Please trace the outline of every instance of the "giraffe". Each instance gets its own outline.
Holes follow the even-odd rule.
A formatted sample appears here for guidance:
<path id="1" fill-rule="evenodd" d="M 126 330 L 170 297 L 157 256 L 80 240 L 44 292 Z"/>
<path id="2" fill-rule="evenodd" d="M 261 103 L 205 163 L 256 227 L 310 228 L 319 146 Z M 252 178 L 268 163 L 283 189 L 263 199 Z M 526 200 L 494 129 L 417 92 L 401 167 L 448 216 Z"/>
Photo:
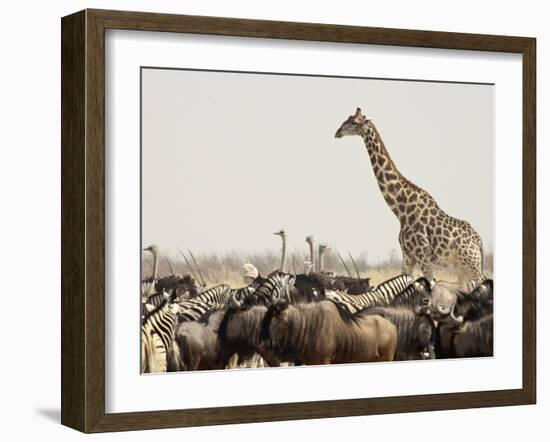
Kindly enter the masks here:
<path id="1" fill-rule="evenodd" d="M 416 264 L 419 264 L 424 276 L 429 279 L 433 279 L 432 264 L 457 267 L 460 283 L 468 285 L 477 285 L 485 279 L 482 270 L 483 249 L 481 237 L 468 222 L 453 217 L 444 212 L 429 193 L 415 185 L 402 175 L 391 158 L 378 131 L 372 121 L 363 115 L 360 108 L 357 108 L 356 113 L 348 118 L 336 132 L 335 137 L 340 138 L 345 136 L 358 135 L 363 139 L 381 192 L 387 204 L 400 222 L 399 241 L 403 257 L 402 273 L 411 275 Z"/>

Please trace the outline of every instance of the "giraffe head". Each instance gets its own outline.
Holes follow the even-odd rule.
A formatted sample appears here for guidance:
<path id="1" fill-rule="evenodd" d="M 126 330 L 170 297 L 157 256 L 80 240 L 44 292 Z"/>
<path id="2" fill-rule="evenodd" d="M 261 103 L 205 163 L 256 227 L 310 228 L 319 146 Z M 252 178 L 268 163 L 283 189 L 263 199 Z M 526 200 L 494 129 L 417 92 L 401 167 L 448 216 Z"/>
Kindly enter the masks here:
<path id="1" fill-rule="evenodd" d="M 345 136 L 360 135 L 362 128 L 368 120 L 366 118 L 362 113 L 361 109 L 357 107 L 356 113 L 345 120 L 335 134 L 335 138 L 341 138 Z"/>

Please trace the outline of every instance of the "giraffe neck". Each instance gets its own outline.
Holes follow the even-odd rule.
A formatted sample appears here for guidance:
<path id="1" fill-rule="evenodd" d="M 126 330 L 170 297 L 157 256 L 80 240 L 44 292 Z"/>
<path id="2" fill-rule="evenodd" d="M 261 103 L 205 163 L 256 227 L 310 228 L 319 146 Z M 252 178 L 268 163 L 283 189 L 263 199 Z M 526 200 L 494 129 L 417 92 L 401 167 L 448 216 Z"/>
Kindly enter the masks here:
<path id="1" fill-rule="evenodd" d="M 377 130 L 369 120 L 362 128 L 361 135 L 365 143 L 380 190 L 386 202 L 392 211 L 401 222 L 408 208 L 412 203 L 408 198 L 409 193 L 416 193 L 418 189 L 402 176 L 390 156 Z"/>

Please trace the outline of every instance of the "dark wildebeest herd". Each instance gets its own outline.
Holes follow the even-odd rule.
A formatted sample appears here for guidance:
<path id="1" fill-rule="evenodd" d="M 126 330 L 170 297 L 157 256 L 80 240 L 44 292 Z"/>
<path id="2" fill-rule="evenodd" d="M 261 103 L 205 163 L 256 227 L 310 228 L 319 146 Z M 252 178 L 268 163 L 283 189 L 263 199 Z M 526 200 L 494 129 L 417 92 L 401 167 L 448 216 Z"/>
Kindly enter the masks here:
<path id="1" fill-rule="evenodd" d="M 416 280 L 406 275 L 399 275 L 377 286 L 366 288 L 363 293 L 350 294 L 346 287 L 356 286 L 359 281 L 323 273 L 293 274 L 276 271 L 265 277 L 258 276 L 250 285 L 236 290 L 225 284 L 203 289 L 196 285 L 194 278 L 171 276 L 155 280 L 149 293 L 142 296 L 141 373 L 172 371 L 221 369 L 241 367 L 288 366 L 445 358 L 493 356 L 493 281 L 487 279 L 471 291 L 461 291 L 452 283 L 429 281 L 422 277 Z"/>

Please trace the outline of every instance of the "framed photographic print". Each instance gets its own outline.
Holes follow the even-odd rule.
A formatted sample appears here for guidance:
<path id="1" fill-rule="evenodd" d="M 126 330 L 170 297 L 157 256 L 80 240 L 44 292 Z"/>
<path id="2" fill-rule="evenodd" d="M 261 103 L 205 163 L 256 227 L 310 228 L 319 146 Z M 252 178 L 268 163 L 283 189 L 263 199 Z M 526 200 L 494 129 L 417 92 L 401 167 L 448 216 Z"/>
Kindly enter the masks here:
<path id="1" fill-rule="evenodd" d="M 536 273 L 535 40 L 531 38 L 99 10 L 87 10 L 62 18 L 62 423 L 85 432 L 95 432 L 528 404 L 536 401 Z"/>

